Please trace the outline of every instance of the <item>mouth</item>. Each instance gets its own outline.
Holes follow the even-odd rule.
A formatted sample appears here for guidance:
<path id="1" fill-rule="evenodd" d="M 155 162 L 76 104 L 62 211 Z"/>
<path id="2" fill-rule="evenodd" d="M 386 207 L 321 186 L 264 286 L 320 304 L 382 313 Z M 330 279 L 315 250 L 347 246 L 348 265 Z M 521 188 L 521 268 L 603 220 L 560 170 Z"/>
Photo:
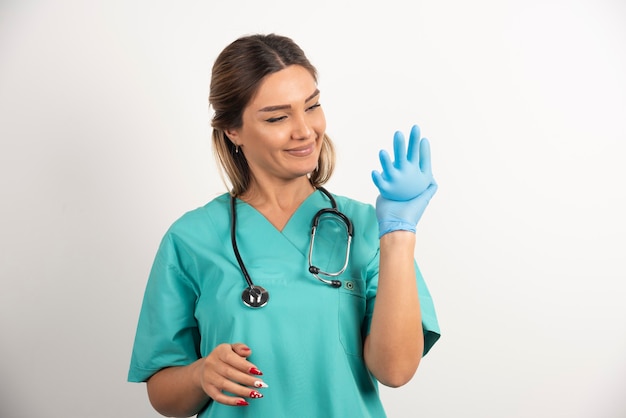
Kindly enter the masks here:
<path id="1" fill-rule="evenodd" d="M 293 156 L 301 157 L 305 157 L 311 155 L 315 150 L 315 143 L 311 143 L 311 144 L 304 146 L 288 149 L 285 151 L 289 154 Z"/>

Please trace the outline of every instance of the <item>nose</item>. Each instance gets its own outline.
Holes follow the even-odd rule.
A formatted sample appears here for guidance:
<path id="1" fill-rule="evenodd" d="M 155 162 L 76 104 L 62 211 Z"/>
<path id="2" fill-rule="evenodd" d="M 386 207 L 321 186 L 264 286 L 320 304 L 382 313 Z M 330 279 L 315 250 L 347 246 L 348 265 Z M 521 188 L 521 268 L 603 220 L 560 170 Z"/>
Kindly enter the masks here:
<path id="1" fill-rule="evenodd" d="M 307 119 L 306 114 L 302 114 L 293 117 L 292 136 L 293 140 L 294 139 L 302 140 L 310 138 L 313 131 L 308 120 Z"/>

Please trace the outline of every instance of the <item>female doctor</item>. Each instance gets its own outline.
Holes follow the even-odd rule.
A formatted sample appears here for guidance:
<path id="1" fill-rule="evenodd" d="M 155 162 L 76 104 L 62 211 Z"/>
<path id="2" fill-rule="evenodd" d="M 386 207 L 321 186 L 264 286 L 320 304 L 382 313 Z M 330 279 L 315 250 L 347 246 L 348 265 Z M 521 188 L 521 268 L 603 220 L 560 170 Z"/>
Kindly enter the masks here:
<path id="1" fill-rule="evenodd" d="M 403 134 L 394 135 L 394 160 L 383 150 L 380 154 L 382 171 L 371 174 L 380 193 L 375 207 L 327 192 L 323 187 L 334 169 L 334 150 L 327 131 L 315 69 L 292 39 L 272 34 L 244 36 L 227 46 L 214 62 L 209 101 L 213 111 L 213 140 L 216 156 L 233 189 L 183 216 L 171 226 L 161 243 L 148 280 L 137 329 L 128 380 L 147 383 L 150 402 L 159 413 L 168 416 L 233 417 L 385 417 L 378 391 L 378 382 L 391 387 L 402 386 L 412 378 L 422 358 L 440 336 L 431 297 L 414 260 L 415 227 L 437 187 L 431 172 L 429 143 L 414 125 L 406 148 Z"/>

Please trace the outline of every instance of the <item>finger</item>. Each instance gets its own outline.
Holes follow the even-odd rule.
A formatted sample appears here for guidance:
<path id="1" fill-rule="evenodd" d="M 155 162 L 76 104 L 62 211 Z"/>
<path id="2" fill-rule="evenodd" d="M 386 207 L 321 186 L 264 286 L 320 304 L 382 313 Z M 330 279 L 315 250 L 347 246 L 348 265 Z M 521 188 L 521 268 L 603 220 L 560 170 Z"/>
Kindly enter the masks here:
<path id="1" fill-rule="evenodd" d="M 230 394 L 247 398 L 262 398 L 263 394 L 259 390 L 260 386 L 255 386 L 253 382 L 248 385 L 239 384 L 235 382 L 231 381 L 225 382 L 222 390 Z"/>
<path id="2" fill-rule="evenodd" d="M 438 189 L 438 185 L 436 183 L 432 183 L 426 190 L 419 195 L 420 200 L 421 199 L 425 199 L 427 203 L 428 202 L 430 201 Z"/>
<path id="3" fill-rule="evenodd" d="M 246 373 L 238 371 L 239 370 L 231 369 L 226 375 L 228 382 L 223 384 L 226 386 L 230 385 L 232 383 L 239 385 L 243 387 L 249 391 L 255 388 L 265 388 L 269 387 L 263 380 L 259 375 L 252 373 Z M 243 392 L 234 392 L 226 387 L 224 389 L 236 394 L 243 396 L 248 396 Z"/>
<path id="4" fill-rule="evenodd" d="M 214 368 L 213 372 L 209 375 L 211 383 L 220 389 L 224 389 L 227 382 L 233 382 L 244 386 L 257 387 L 267 387 L 263 384 L 263 380 L 259 376 L 264 375 L 254 365 L 247 367 L 253 363 L 246 362 L 246 365 L 244 370 L 234 365 L 225 363 L 221 363 L 218 367 Z"/>
<path id="5" fill-rule="evenodd" d="M 372 178 L 373 181 L 376 187 L 380 190 L 383 186 L 384 181 L 382 178 L 381 174 L 377 171 L 373 170 L 371 174 Z"/>
<path id="6" fill-rule="evenodd" d="M 420 151 L 419 152 L 419 163 L 420 169 L 423 173 L 430 174 L 432 173 L 431 160 L 431 156 L 430 145 L 428 139 L 424 138 L 420 142 L 419 147 Z"/>
<path id="7" fill-rule="evenodd" d="M 387 181 L 390 180 L 389 175 L 389 173 L 393 171 L 394 170 L 394 166 L 387 151 L 383 150 L 381 150 L 379 154 L 379 158 L 381 163 L 383 179 Z"/>
<path id="8" fill-rule="evenodd" d="M 419 157 L 421 150 L 418 144 L 420 144 L 421 131 L 418 125 L 414 125 L 411 130 L 409 141 L 407 154 L 407 158 L 409 162 L 419 162 Z"/>
<path id="9" fill-rule="evenodd" d="M 395 158 L 394 166 L 399 169 L 406 160 L 406 154 L 405 139 L 403 133 L 399 131 L 397 131 L 394 136 L 394 143 L 393 141 L 394 148 L 394 160 Z"/>
<path id="10" fill-rule="evenodd" d="M 208 396 L 216 402 L 227 405 L 234 406 L 246 406 L 249 404 L 244 396 L 230 396 L 225 394 L 215 386 L 211 385 L 210 387 L 205 390 Z"/>
<path id="11" fill-rule="evenodd" d="M 246 345 L 242 343 L 233 343 L 235 344 L 231 344 L 231 348 L 233 352 L 234 352 L 238 355 L 245 358 L 249 357 L 251 354 L 251 349 Z"/>
<path id="12" fill-rule="evenodd" d="M 383 177 L 379 172 L 373 171 L 372 174 L 372 179 L 374 183 L 378 189 L 381 195 L 385 195 L 386 196 L 388 194 L 389 184 Z"/>
<path id="13" fill-rule="evenodd" d="M 233 349 L 234 344 L 225 344 L 219 347 L 218 356 L 220 363 L 221 361 L 222 366 L 217 366 L 221 369 L 227 370 L 232 368 L 242 373 L 259 375 L 263 375 L 254 364 L 250 362 L 244 357 L 236 353 Z M 241 350 L 241 346 L 236 349 Z"/>
<path id="14" fill-rule="evenodd" d="M 259 398 L 263 396 L 257 391 L 268 386 L 261 378 L 256 375 L 241 371 L 234 367 L 225 363 L 221 363 L 218 367 L 208 370 L 203 379 L 203 388 L 207 395 L 221 403 L 233 405 L 236 401 L 222 392 L 226 392 L 230 395 L 245 397 Z"/>

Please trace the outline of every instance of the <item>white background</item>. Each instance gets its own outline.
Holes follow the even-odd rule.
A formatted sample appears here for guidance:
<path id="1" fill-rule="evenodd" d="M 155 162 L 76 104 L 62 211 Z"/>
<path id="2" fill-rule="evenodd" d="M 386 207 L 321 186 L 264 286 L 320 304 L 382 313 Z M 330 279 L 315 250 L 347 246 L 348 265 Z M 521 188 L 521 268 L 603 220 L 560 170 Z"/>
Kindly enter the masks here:
<path id="1" fill-rule="evenodd" d="M 609 418 L 626 416 L 626 187 L 626 3 L 620 0 L 528 1 L 420 1 L 388 0 L 368 6 L 361 1 L 50 1 L 0 1 L 0 417 L 154 417 L 142 384 L 125 383 L 138 312 L 149 269 L 162 234 L 178 216 L 225 191 L 212 158 L 207 100 L 210 69 L 218 52 L 238 36 L 256 32 L 276 32 L 294 38 L 318 68 L 329 133 L 338 146 L 339 168 L 328 189 L 373 203 L 377 192 L 370 179 L 380 148 L 391 149 L 392 133 L 418 123 L 432 144 L 434 173 L 441 188 L 419 224 L 416 255 L 437 305 L 443 335 L 408 386 L 381 390 L 390 417 L 530 417 Z"/>

